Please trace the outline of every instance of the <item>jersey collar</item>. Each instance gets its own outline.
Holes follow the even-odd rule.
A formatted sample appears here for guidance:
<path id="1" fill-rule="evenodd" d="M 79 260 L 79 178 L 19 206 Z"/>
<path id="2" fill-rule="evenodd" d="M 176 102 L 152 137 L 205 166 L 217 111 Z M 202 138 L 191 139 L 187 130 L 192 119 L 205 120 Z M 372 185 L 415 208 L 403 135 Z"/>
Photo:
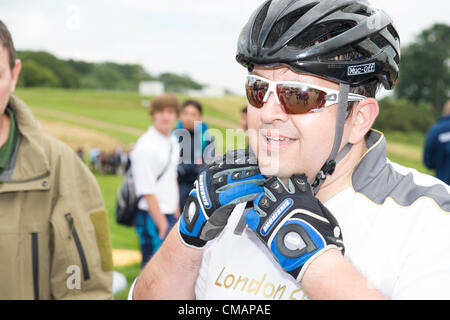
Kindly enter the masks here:
<path id="1" fill-rule="evenodd" d="M 366 144 L 368 149 L 356 165 L 351 175 L 351 184 L 354 190 L 358 192 L 363 189 L 374 180 L 385 167 L 387 161 L 386 152 L 386 140 L 383 133 L 374 129 L 371 129 L 366 140 Z"/>

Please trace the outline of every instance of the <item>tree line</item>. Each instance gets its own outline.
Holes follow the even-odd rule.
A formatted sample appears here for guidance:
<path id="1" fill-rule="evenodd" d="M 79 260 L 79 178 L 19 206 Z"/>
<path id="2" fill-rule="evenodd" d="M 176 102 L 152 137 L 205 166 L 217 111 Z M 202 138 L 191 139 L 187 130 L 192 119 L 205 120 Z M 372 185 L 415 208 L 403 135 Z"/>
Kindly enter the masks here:
<path id="1" fill-rule="evenodd" d="M 196 82 L 186 75 L 179 75 L 171 73 L 163 73 L 158 76 L 154 76 L 148 73 L 141 65 L 135 64 L 121 64 L 110 62 L 94 63 L 82 61 L 77 61 L 72 59 L 64 60 L 58 58 L 49 52 L 41 51 L 18 51 L 18 56 L 22 63 L 22 69 L 18 83 L 18 87 L 42 87 L 65 88 L 69 89 L 78 88 L 134 91 L 138 90 L 139 83 L 142 81 L 161 81 L 164 85 L 166 90 L 172 92 L 182 92 L 189 89 L 202 89 L 203 85 Z"/>
<path id="2" fill-rule="evenodd" d="M 413 131 L 425 133 L 432 124 L 441 117 L 443 106 L 450 97 L 450 26 L 446 24 L 436 24 L 424 30 L 409 44 L 401 47 L 400 73 L 398 83 L 392 95 L 379 101 L 380 107 L 380 113 L 373 127 L 384 131 L 409 132 Z"/>

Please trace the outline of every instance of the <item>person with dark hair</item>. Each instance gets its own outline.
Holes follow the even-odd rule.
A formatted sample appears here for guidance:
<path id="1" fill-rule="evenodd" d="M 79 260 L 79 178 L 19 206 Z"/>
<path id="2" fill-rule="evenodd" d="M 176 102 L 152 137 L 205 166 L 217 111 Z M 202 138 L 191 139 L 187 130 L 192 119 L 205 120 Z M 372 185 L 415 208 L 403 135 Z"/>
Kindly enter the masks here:
<path id="1" fill-rule="evenodd" d="M 178 135 L 181 148 L 180 153 L 181 162 L 178 166 L 178 178 L 180 193 L 180 208 L 183 207 L 198 175 L 203 167 L 205 161 L 204 152 L 208 146 L 213 147 L 214 140 L 208 133 L 209 126 L 202 120 L 203 109 L 199 101 L 195 100 L 187 100 L 181 105 L 180 115 L 180 119 L 177 124 L 175 133 Z M 207 155 L 214 157 L 214 149 Z"/>
<path id="2" fill-rule="evenodd" d="M 150 114 L 153 124 L 138 140 L 130 154 L 131 168 L 134 181 L 136 196 L 140 197 L 134 219 L 134 223 L 139 240 L 142 257 L 142 268 L 159 248 L 162 242 L 179 217 L 179 195 L 177 181 L 177 166 L 179 154 L 179 148 L 176 138 L 171 132 L 178 116 L 179 106 L 178 100 L 174 95 L 166 93 L 153 98 L 150 107 Z"/>
<path id="3" fill-rule="evenodd" d="M 84 151 L 82 147 L 78 147 L 76 152 L 79 157 L 83 162 L 84 160 Z"/>
<path id="4" fill-rule="evenodd" d="M 436 170 L 435 176 L 439 179 L 448 184 L 450 184 L 450 101 L 449 99 L 443 107 L 442 118 L 430 128 L 427 134 L 424 151 L 424 164 L 430 169 Z"/>
<path id="5" fill-rule="evenodd" d="M 240 125 L 243 130 L 246 131 L 248 130 L 247 110 L 247 106 L 243 107 L 245 108 L 242 108 L 241 112 Z"/>
<path id="6" fill-rule="evenodd" d="M 245 133 L 245 148 L 248 148 L 249 143 L 248 132 L 248 119 L 247 106 L 245 106 L 245 107 L 241 109 L 241 112 L 240 125 L 242 129 Z"/>
<path id="7" fill-rule="evenodd" d="M 177 227 L 169 234 L 160 251 L 141 273 L 130 291 L 130 298 L 223 299 L 449 299 L 450 277 L 450 187 L 435 178 L 389 161 L 386 155 L 386 141 L 382 133 L 371 128 L 379 112 L 379 106 L 375 96 L 378 88 L 393 89 L 397 83 L 400 59 L 400 39 L 391 19 L 384 11 L 372 7 L 366 0 L 268 0 L 258 7 L 239 36 L 236 60 L 248 70 L 245 86 L 248 103 L 249 151 L 234 151 L 201 172 L 187 201 Z"/>
<path id="8" fill-rule="evenodd" d="M 13 95 L 21 68 L 21 63 L 16 57 L 12 38 L 6 26 L 0 20 L 0 262 L 0 300 L 9 299 L 112 299 L 113 261 L 107 214 L 99 187 L 93 175 L 74 151 L 58 140 L 43 133 L 39 124 L 26 104 Z"/>

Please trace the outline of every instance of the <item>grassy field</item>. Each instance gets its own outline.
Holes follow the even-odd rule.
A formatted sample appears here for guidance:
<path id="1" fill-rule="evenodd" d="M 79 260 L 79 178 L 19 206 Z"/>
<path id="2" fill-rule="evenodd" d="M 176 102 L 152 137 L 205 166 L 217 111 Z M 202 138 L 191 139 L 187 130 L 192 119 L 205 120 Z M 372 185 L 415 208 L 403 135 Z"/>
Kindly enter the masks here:
<path id="1" fill-rule="evenodd" d="M 112 137 L 127 149 L 151 124 L 147 106 L 151 97 L 141 97 L 137 93 L 106 91 L 53 89 L 41 88 L 23 88 L 17 90 L 16 94 L 28 104 L 38 118 L 51 122 L 62 122 L 69 125 L 94 130 Z M 204 119 L 212 129 L 217 129 L 217 134 L 226 137 L 225 128 L 238 128 L 240 113 L 242 108 L 246 103 L 245 98 L 229 96 L 221 99 L 209 98 L 198 98 L 204 107 Z M 228 149 L 217 136 L 218 150 Z M 233 142 L 230 137 L 226 144 L 231 146 Z M 180 101 L 186 100 L 187 96 L 179 96 Z M 114 146 L 107 145 L 104 149 L 113 149 Z"/>
<path id="2" fill-rule="evenodd" d="M 142 98 L 137 93 L 79 90 L 45 89 L 18 89 L 16 94 L 30 106 L 37 118 L 41 121 L 44 131 L 61 139 L 74 148 L 81 146 L 87 151 L 91 147 L 96 146 L 106 150 L 113 150 L 119 143 L 127 149 L 150 124 L 148 109 L 143 107 L 144 102 L 148 105 L 149 98 Z M 121 182 L 122 178 L 118 176 L 96 174 L 109 214 L 113 249 L 122 249 L 139 250 L 138 240 L 133 228 L 121 226 L 116 223 L 114 215 L 115 211 L 116 191 Z M 225 137 L 225 128 L 238 128 L 240 112 L 246 101 L 243 97 L 227 97 L 225 98 L 199 98 L 204 107 L 205 121 L 220 134 Z M 388 141 L 388 156 L 391 160 L 406 166 L 415 168 L 420 171 L 433 174 L 422 165 L 422 148 L 424 137 L 422 133 L 414 133 L 406 134 L 393 132 L 385 134 Z M 140 270 L 140 265 L 135 263 L 127 266 L 116 267 L 116 270 L 124 274 L 130 286 Z M 233 145 L 234 137 L 229 137 L 224 144 L 218 139 L 217 150 L 231 149 Z M 126 299 L 128 289 L 116 294 L 116 299 Z M 187 98 L 180 95 L 180 100 Z"/>

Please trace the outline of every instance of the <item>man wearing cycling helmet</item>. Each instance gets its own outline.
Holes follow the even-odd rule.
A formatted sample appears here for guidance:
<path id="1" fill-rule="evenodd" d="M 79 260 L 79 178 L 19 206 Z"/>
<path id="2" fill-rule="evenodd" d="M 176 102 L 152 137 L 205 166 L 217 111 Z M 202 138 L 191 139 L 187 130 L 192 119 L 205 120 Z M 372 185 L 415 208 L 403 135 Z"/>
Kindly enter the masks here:
<path id="1" fill-rule="evenodd" d="M 450 283 L 450 188 L 434 178 L 391 162 L 386 157 L 386 142 L 381 132 L 370 129 L 380 110 L 374 95 L 382 84 L 386 89 L 394 89 L 398 78 L 400 51 L 399 37 L 391 20 L 385 12 L 372 8 L 366 1 L 346 0 L 273 0 L 264 2 L 254 13 L 242 31 L 238 43 L 237 61 L 248 68 L 249 74 L 246 81 L 250 153 L 235 152 L 201 173 L 188 199 L 178 226 L 169 236 L 158 253 L 143 271 L 130 292 L 130 296 L 139 299 L 159 298 L 236 299 L 380 299 L 450 298 L 446 288 Z"/>

